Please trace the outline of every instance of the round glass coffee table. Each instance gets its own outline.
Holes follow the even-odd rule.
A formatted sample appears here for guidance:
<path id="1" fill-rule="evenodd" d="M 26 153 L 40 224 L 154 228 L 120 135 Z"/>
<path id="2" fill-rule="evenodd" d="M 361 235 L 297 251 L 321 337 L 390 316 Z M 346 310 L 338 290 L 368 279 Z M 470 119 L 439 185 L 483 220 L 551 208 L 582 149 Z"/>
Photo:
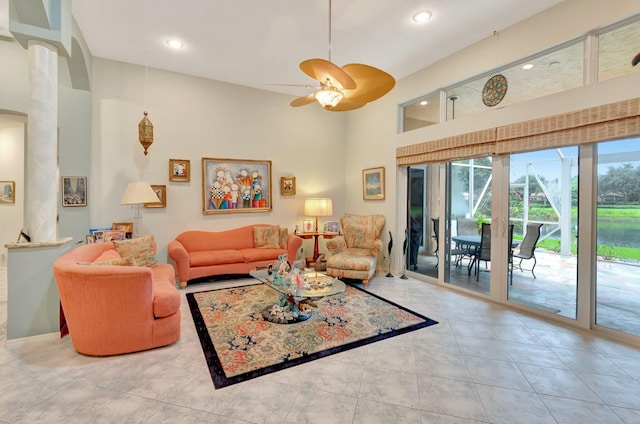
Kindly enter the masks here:
<path id="1" fill-rule="evenodd" d="M 308 269 L 303 272 L 305 283 L 299 287 L 294 283 L 275 278 L 275 274 L 270 274 L 266 268 L 251 270 L 250 275 L 276 291 L 280 294 L 278 303 L 265 308 L 262 312 L 264 319 L 270 322 L 281 323 L 294 323 L 304 321 L 311 317 L 312 309 L 315 305 L 313 300 L 341 293 L 346 289 L 345 283 L 339 279 Z"/>

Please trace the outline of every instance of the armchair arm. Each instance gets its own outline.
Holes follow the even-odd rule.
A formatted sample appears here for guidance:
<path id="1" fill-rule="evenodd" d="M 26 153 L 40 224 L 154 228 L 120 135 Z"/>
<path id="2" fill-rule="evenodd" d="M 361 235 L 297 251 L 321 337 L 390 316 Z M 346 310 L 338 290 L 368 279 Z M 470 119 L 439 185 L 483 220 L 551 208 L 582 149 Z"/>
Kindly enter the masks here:
<path id="1" fill-rule="evenodd" d="M 371 250 L 373 254 L 378 255 L 382 250 L 384 246 L 383 241 L 380 239 L 376 239 L 373 244 L 373 248 Z"/>
<path id="2" fill-rule="evenodd" d="M 175 263 L 178 276 L 180 282 L 186 282 L 188 279 L 188 273 L 190 265 L 189 256 L 187 251 L 183 244 L 177 240 L 171 240 L 168 245 L 168 253 L 171 258 Z"/>
<path id="3" fill-rule="evenodd" d="M 347 248 L 346 241 L 345 242 L 344 236 L 338 236 L 333 238 L 326 241 L 326 245 L 327 249 L 330 253 L 334 255 L 339 253 Z"/>

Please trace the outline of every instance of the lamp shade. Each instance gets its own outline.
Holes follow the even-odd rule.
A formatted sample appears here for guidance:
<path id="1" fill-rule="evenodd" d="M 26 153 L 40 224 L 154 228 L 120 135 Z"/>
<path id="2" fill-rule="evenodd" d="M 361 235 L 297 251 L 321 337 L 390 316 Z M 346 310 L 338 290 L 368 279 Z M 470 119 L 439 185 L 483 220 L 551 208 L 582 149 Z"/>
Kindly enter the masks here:
<path id="1" fill-rule="evenodd" d="M 131 205 L 148 203 L 161 201 L 148 183 L 144 182 L 133 182 L 129 183 L 121 199 L 120 205 Z"/>
<path id="2" fill-rule="evenodd" d="M 305 199 L 304 212 L 305 216 L 329 216 L 333 215 L 332 203 L 332 199 L 328 198 L 311 198 Z"/>

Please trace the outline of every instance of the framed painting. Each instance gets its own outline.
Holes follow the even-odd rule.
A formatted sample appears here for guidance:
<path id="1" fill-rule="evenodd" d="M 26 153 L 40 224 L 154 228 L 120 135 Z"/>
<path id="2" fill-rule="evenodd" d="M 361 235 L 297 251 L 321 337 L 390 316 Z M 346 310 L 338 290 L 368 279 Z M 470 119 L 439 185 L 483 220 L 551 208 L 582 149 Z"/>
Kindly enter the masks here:
<path id="1" fill-rule="evenodd" d="M 272 210 L 272 179 L 271 175 L 272 161 L 202 158 L 202 192 L 203 214 L 211 214 L 249 212 L 267 212 Z"/>
<path id="2" fill-rule="evenodd" d="M 133 223 L 131 222 L 114 222 L 112 225 L 112 229 L 115 230 L 120 231 L 124 231 L 125 233 L 125 238 L 129 239 L 132 238 L 133 228 Z"/>
<path id="3" fill-rule="evenodd" d="M 15 181 L 0 181 L 0 203 L 15 203 Z"/>
<path id="4" fill-rule="evenodd" d="M 190 182 L 190 161 L 182 159 L 169 159 L 169 181 L 186 182 Z"/>
<path id="5" fill-rule="evenodd" d="M 87 206 L 87 177 L 69 176 L 68 177 L 62 176 L 62 207 L 74 207 Z"/>
<path id="6" fill-rule="evenodd" d="M 281 177 L 280 183 L 280 187 L 281 195 L 284 196 L 288 196 L 295 195 L 296 193 L 296 181 L 295 177 Z"/>
<path id="7" fill-rule="evenodd" d="M 364 169 L 362 172 L 363 188 L 363 200 L 385 200 L 385 176 L 384 167 Z"/>
<path id="8" fill-rule="evenodd" d="M 166 208 L 166 185 L 151 185 L 151 187 L 154 191 L 160 200 L 157 202 L 144 203 L 144 208 Z"/>

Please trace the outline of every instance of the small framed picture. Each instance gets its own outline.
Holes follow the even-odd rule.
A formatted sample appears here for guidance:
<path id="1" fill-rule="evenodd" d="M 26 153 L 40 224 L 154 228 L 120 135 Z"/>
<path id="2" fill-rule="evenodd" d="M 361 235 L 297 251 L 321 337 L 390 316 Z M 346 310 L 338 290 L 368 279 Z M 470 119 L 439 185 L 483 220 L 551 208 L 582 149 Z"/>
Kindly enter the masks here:
<path id="1" fill-rule="evenodd" d="M 97 243 L 101 243 L 104 241 L 103 236 L 104 232 L 107 231 L 111 231 L 109 230 L 101 230 L 93 232 L 94 242 Z"/>
<path id="2" fill-rule="evenodd" d="M 294 177 L 281 177 L 280 183 L 280 187 L 281 195 L 284 196 L 291 196 L 296 194 L 296 178 Z"/>
<path id="3" fill-rule="evenodd" d="M 117 240 L 124 240 L 126 235 L 125 231 L 119 230 L 107 230 L 102 233 L 103 242 L 107 242 Z"/>
<path id="4" fill-rule="evenodd" d="M 66 177 L 62 176 L 62 207 L 72 207 L 87 206 L 87 178 L 74 176 Z"/>
<path id="5" fill-rule="evenodd" d="M 86 244 L 90 244 L 95 242 L 95 239 L 93 234 L 89 234 L 85 236 L 85 240 Z"/>
<path id="6" fill-rule="evenodd" d="M 151 187 L 154 191 L 160 200 L 159 202 L 144 203 L 144 208 L 166 208 L 166 185 L 151 185 Z"/>
<path id="7" fill-rule="evenodd" d="M 169 159 L 169 181 L 186 182 L 190 182 L 190 161 L 182 159 Z"/>
<path id="8" fill-rule="evenodd" d="M 131 222 L 114 222 L 112 225 L 112 229 L 115 230 L 120 231 L 124 231 L 125 233 L 125 238 L 129 239 L 132 238 L 133 228 L 133 223 Z"/>
<path id="9" fill-rule="evenodd" d="M 338 221 L 327 221 L 326 224 L 326 232 L 331 233 L 339 233 L 340 229 L 340 225 Z"/>
<path id="10" fill-rule="evenodd" d="M 385 176 L 384 167 L 374 168 L 365 169 L 362 171 L 363 187 L 363 200 L 385 200 Z"/>
<path id="11" fill-rule="evenodd" d="M 15 181 L 0 181 L 0 203 L 15 203 Z"/>
<path id="12" fill-rule="evenodd" d="M 303 222 L 303 232 L 314 232 L 315 230 L 315 220 L 311 219 L 304 219 Z"/>

